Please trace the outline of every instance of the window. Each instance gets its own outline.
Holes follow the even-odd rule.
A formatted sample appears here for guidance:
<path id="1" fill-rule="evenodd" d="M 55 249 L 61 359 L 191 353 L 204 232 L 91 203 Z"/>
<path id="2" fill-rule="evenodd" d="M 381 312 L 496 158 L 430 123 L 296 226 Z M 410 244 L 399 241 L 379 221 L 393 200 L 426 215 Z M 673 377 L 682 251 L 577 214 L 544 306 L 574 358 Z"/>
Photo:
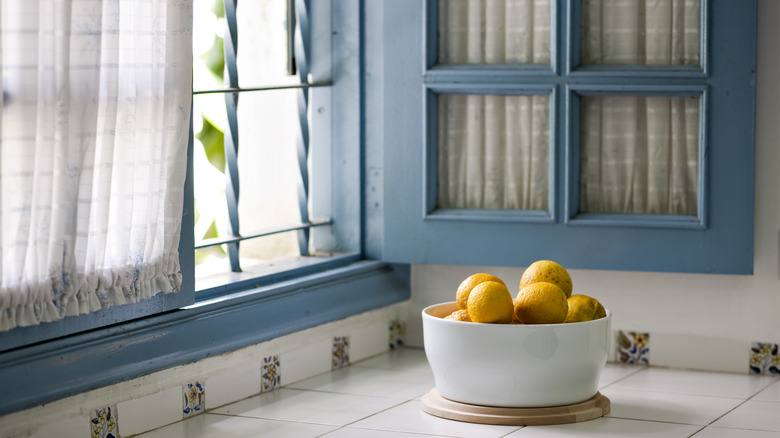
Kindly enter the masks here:
<path id="1" fill-rule="evenodd" d="M 331 61 L 321 53 L 328 53 L 329 47 L 311 39 L 312 28 L 326 35 L 331 24 L 324 20 L 311 27 L 309 2 L 258 1 L 242 4 L 238 10 L 232 0 L 203 0 L 195 3 L 195 53 L 201 57 L 195 59 L 194 119 L 196 136 L 194 156 L 196 285 L 200 298 L 243 288 L 239 285 L 244 279 L 266 284 L 281 275 L 292 276 L 322 268 L 321 264 L 342 265 L 358 259 L 354 246 L 322 237 L 352 222 L 343 214 L 334 223 L 333 212 L 318 199 L 329 187 L 328 168 L 315 162 L 332 153 L 329 135 L 318 135 L 328 118 L 316 116 L 331 112 L 330 103 L 325 101 L 332 85 Z M 317 113 L 311 114 L 311 93 Z"/>
<path id="2" fill-rule="evenodd" d="M 130 378 L 255 344 L 275 337 L 399 302 L 409 297 L 409 268 L 405 265 L 391 265 L 377 259 L 383 245 L 378 236 L 382 220 L 367 205 L 380 202 L 368 187 L 375 187 L 376 173 L 381 167 L 381 145 L 366 141 L 367 134 L 361 115 L 365 99 L 362 63 L 364 36 L 361 32 L 365 17 L 360 2 L 320 0 L 314 2 L 296 0 L 307 9 L 311 35 L 310 82 L 333 84 L 309 88 L 308 122 L 311 145 L 308 162 L 310 181 L 308 203 L 311 218 L 327 218 L 333 223 L 312 228 L 313 247 L 326 253 L 322 256 L 297 257 L 280 269 L 277 263 L 263 270 L 244 269 L 241 273 L 227 272 L 226 277 L 197 296 L 195 304 L 163 307 L 154 299 L 112 309 L 116 313 L 95 312 L 95 319 L 67 318 L 59 323 L 20 328 L 0 335 L 0 367 L 9 396 L 0 402 L 1 415 Z M 180 242 L 181 266 L 194 266 L 193 234 L 184 232 Z M 193 198 L 185 207 L 183 228 L 194 229 Z M 250 11 L 261 3 L 243 2 L 236 10 L 237 17 Z M 251 95 L 243 92 L 239 106 L 252 107 Z M 243 237 L 253 230 L 244 221 L 239 229 Z M 244 137 L 240 153 L 253 147 Z M 190 176 L 185 190 L 192 194 L 193 182 Z M 242 194 L 258 189 L 244 184 Z M 276 90 L 251 92 L 255 94 L 272 94 Z M 185 286 L 192 293 L 195 287 L 191 281 Z M 192 270 L 183 274 L 192 281 Z M 372 15 L 372 20 L 381 19 L 381 15 Z M 190 157 L 196 148 L 191 143 Z M 255 89 L 257 83 L 244 86 Z"/>
<path id="3" fill-rule="evenodd" d="M 386 155 L 388 183 L 395 191 L 387 197 L 385 213 L 385 260 L 425 263 L 524 266 L 536 259 L 551 258 L 574 268 L 740 273 L 752 273 L 753 179 L 755 82 L 755 2 L 582 0 L 510 2 L 429 1 L 420 15 L 401 5 L 386 6 L 389 21 L 399 14 L 406 27 L 392 30 L 395 40 L 386 44 L 385 77 L 400 77 L 385 94 L 385 106 L 404 110 L 385 113 L 385 141 L 394 151 Z"/>

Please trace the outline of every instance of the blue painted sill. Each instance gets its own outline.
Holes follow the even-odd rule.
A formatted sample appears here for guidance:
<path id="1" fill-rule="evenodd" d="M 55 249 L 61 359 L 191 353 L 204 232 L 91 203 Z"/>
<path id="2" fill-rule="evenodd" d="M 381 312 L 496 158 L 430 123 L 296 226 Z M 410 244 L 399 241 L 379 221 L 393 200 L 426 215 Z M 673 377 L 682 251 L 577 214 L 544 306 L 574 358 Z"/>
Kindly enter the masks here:
<path id="1" fill-rule="evenodd" d="M 3 384 L 5 397 L 0 398 L 0 416 L 115 383 L 231 351 L 305 329 L 405 300 L 410 297 L 409 265 L 390 265 L 383 262 L 364 260 L 341 267 L 227 296 L 162 314 L 4 352 L 0 357 L 0 380 Z"/>

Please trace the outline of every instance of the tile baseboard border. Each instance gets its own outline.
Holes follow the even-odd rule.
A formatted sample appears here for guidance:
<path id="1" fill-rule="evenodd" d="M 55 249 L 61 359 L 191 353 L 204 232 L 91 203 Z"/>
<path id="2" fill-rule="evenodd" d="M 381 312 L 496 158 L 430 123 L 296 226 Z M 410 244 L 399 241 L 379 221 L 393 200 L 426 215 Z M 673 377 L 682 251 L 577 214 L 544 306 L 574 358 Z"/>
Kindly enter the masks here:
<path id="1" fill-rule="evenodd" d="M 263 358 L 279 355 L 280 367 L 284 370 L 282 387 L 331 370 L 331 351 L 334 337 L 348 336 L 351 342 L 350 362 L 356 362 L 388 351 L 388 327 L 392 321 L 403 321 L 410 313 L 409 300 L 282 336 L 274 339 L 188 364 L 177 366 L 122 382 L 95 389 L 36 407 L 16 412 L 0 417 L 0 437 L 28 436 L 33 437 L 49 436 L 54 429 L 62 436 L 88 436 L 90 416 L 95 410 L 108 406 L 117 406 L 117 418 L 123 434 L 138 434 L 170 424 L 185 418 L 182 412 L 182 386 L 197 381 L 202 381 L 207 389 L 206 410 L 234 402 L 261 393 Z M 167 415 L 148 416 L 138 410 L 168 412 Z M 172 403 L 176 406 L 163 406 Z"/>

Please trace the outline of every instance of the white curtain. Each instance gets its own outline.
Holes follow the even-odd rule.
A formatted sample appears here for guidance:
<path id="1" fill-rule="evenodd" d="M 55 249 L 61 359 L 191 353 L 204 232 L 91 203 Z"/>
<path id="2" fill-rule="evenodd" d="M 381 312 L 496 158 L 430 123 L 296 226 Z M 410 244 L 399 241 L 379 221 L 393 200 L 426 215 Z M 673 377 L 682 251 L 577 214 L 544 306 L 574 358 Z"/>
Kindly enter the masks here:
<path id="1" fill-rule="evenodd" d="M 56 0 L 1 0 L 3 101 L 2 105 L 0 167 L 0 209 L 2 265 L 0 269 L 0 330 L 58 320 L 65 316 L 78 315 L 179 290 L 181 277 L 177 251 L 180 232 L 191 98 L 192 32 L 191 0 Z"/>
<path id="2" fill-rule="evenodd" d="M 444 64 L 474 63 L 539 64 L 549 64 L 550 60 L 551 22 L 550 0 L 439 0 L 438 4 L 439 28 L 439 63 Z"/>
<path id="3" fill-rule="evenodd" d="M 649 97 L 583 96 L 581 110 L 581 189 L 580 210 L 591 212 L 672 214 L 695 215 L 697 210 L 699 99 L 688 97 Z M 549 177 L 549 96 L 440 95 L 439 100 L 438 150 L 439 168 L 439 208 L 547 210 Z M 699 65 L 700 0 L 582 0 L 582 64 L 633 65 Z M 550 0 L 439 0 L 439 64 L 550 64 Z M 534 114 L 530 123 L 526 114 Z"/>
<path id="4" fill-rule="evenodd" d="M 532 96 L 462 95 L 439 95 L 438 102 L 438 130 L 439 144 L 438 155 L 439 193 L 438 206 L 444 208 L 547 210 L 548 201 L 549 147 L 550 134 L 549 123 L 549 96 Z"/>
<path id="5" fill-rule="evenodd" d="M 438 107 L 439 167 L 439 208 L 546 210 L 548 202 L 549 132 L 549 96 L 456 95 L 439 95 Z M 550 0 L 439 0 L 439 64 L 550 64 Z"/>
<path id="6" fill-rule="evenodd" d="M 699 65 L 700 5 L 699 0 L 582 0 L 582 64 L 629 65 Z"/>

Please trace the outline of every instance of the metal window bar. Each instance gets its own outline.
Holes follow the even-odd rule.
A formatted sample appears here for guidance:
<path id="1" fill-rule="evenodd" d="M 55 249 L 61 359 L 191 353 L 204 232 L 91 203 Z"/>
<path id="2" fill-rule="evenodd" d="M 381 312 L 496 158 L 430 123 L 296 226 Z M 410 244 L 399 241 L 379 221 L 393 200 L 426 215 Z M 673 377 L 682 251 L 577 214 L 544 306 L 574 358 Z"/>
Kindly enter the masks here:
<path id="1" fill-rule="evenodd" d="M 310 220 L 308 210 L 308 196 L 309 192 L 308 177 L 309 134 L 308 111 L 308 89 L 312 87 L 331 86 L 329 82 L 308 83 L 309 66 L 308 61 L 310 35 L 308 11 L 309 0 L 288 0 L 288 35 L 288 50 L 291 59 L 288 64 L 291 74 L 297 73 L 300 84 L 244 88 L 240 87 L 238 83 L 237 60 L 237 31 L 236 12 L 237 0 L 224 0 L 224 11 L 228 31 L 224 41 L 225 62 L 227 70 L 224 89 L 218 89 L 193 91 L 193 95 L 224 93 L 227 113 L 228 126 L 225 132 L 226 178 L 226 197 L 229 220 L 229 236 L 220 238 L 206 239 L 197 242 L 194 248 L 199 249 L 220 245 L 228 245 L 228 254 L 232 272 L 241 272 L 241 267 L 238 253 L 240 241 L 290 231 L 298 231 L 299 253 L 303 256 L 309 255 L 308 246 L 311 227 L 333 224 L 330 219 Z M 296 144 L 298 154 L 299 168 L 298 200 L 301 219 L 300 223 L 266 229 L 242 235 L 239 228 L 238 207 L 239 193 L 238 156 L 238 127 L 237 118 L 238 96 L 240 92 L 277 90 L 296 89 L 298 108 L 298 128 Z"/>
<path id="2" fill-rule="evenodd" d="M 237 158 L 239 142 L 238 134 L 237 111 L 239 93 L 233 92 L 224 94 L 226 107 L 228 126 L 224 133 L 225 139 L 224 143 L 226 159 L 225 167 L 226 183 L 226 193 L 229 221 L 229 235 L 234 236 L 240 236 L 238 210 L 239 188 L 238 165 Z M 238 44 L 236 13 L 237 0 L 224 0 L 224 11 L 227 29 L 223 44 L 227 74 L 225 81 L 226 85 L 231 88 L 238 88 L 237 54 Z M 241 272 L 239 257 L 239 242 L 228 243 L 228 255 L 232 272 Z"/>
<path id="3" fill-rule="evenodd" d="M 298 195 L 300 218 L 301 222 L 309 222 L 308 202 L 309 192 L 308 162 L 309 150 L 308 90 L 301 88 L 296 90 L 298 105 L 299 127 L 297 139 L 298 161 L 300 171 L 299 176 Z M 308 0 L 295 0 L 294 60 L 300 84 L 308 82 L 310 44 L 309 7 Z M 309 248 L 308 250 L 310 231 L 309 227 L 298 230 L 299 252 L 301 256 L 309 256 Z"/>

